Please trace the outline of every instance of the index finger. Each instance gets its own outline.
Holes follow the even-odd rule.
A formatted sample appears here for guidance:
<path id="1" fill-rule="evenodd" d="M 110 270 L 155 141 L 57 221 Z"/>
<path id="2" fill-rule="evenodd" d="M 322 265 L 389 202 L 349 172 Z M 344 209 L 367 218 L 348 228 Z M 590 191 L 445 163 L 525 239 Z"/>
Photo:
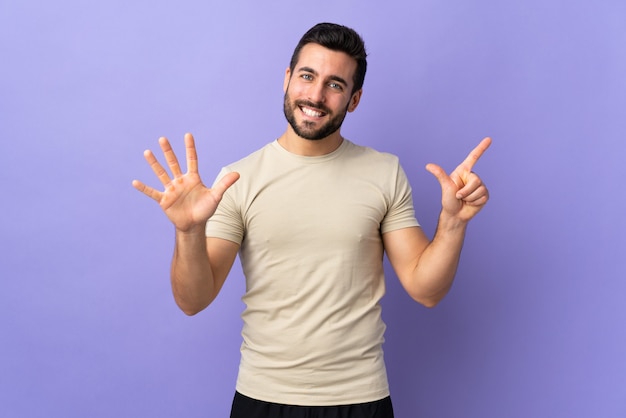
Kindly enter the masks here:
<path id="1" fill-rule="evenodd" d="M 186 153 L 187 163 L 187 168 L 188 172 L 198 173 L 198 160 L 197 153 L 193 136 L 191 133 L 187 133 L 184 138 L 185 142 Z"/>
<path id="2" fill-rule="evenodd" d="M 492 141 L 490 137 L 486 137 L 470 152 L 466 158 L 460 165 L 464 167 L 470 172 L 478 160 L 489 147 Z"/>

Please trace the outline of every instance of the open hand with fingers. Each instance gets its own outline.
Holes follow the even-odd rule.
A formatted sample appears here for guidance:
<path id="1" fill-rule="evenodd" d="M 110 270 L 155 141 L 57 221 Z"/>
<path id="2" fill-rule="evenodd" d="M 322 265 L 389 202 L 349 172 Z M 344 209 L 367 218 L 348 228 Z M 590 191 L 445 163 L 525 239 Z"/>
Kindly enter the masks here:
<path id="1" fill-rule="evenodd" d="M 144 157 L 164 187 L 163 191 L 157 190 L 137 180 L 132 181 L 132 185 L 138 190 L 158 202 L 167 216 L 177 229 L 182 232 L 189 232 L 197 228 L 204 228 L 205 223 L 214 213 L 224 193 L 239 177 L 239 173 L 230 173 L 225 176 L 212 188 L 208 188 L 202 183 L 198 170 L 198 159 L 193 136 L 188 133 L 184 139 L 186 151 L 187 172 L 183 174 L 177 158 L 168 140 L 163 137 L 159 138 L 159 143 L 170 171 L 170 175 L 149 149 L 144 152 Z"/>
<path id="2" fill-rule="evenodd" d="M 462 163 L 449 175 L 439 166 L 435 164 L 427 164 L 426 169 L 436 177 L 440 184 L 442 191 L 442 213 L 454 217 L 463 222 L 467 222 L 477 214 L 487 202 L 489 198 L 489 192 L 479 176 L 475 174 L 472 170 L 478 160 L 491 144 L 491 139 L 487 137 L 482 140 L 477 147 L 473 149 Z"/>

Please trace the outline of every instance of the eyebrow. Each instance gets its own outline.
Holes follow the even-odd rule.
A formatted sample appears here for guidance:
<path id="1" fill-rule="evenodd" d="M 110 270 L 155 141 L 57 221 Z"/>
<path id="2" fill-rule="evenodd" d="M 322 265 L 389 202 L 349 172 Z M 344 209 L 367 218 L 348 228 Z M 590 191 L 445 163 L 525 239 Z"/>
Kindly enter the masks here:
<path id="1" fill-rule="evenodd" d="M 300 67 L 297 72 L 307 72 L 317 76 L 318 75 L 317 71 L 316 71 L 312 68 L 304 66 L 305 67 Z M 328 79 L 334 81 L 344 84 L 347 88 L 348 84 L 344 79 L 340 77 L 335 75 L 331 75 Z"/>

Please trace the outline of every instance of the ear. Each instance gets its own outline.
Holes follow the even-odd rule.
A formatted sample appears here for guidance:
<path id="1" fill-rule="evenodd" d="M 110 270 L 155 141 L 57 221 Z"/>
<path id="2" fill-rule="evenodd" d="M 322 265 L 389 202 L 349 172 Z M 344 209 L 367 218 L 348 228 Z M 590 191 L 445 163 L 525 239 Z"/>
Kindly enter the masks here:
<path id="1" fill-rule="evenodd" d="M 283 92 L 286 93 L 288 88 L 291 77 L 291 72 L 289 67 L 288 67 L 285 72 L 284 83 L 283 88 Z"/>
<path id="2" fill-rule="evenodd" d="M 362 94 L 362 89 L 360 89 L 354 93 L 353 94 L 350 100 L 350 102 L 348 106 L 348 112 L 353 112 L 357 107 L 360 101 Z"/>

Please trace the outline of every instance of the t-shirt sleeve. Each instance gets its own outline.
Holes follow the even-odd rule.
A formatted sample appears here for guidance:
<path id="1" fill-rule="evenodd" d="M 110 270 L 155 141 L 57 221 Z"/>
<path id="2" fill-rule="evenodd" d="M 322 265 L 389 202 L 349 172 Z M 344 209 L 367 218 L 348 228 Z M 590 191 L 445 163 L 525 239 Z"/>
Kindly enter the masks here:
<path id="1" fill-rule="evenodd" d="M 237 182 L 224 193 L 215 213 L 207 222 L 205 231 L 207 237 L 212 237 L 224 239 L 241 244 L 244 234 L 244 226 L 236 197 L 238 188 Z M 225 175 L 232 171 L 227 168 L 223 168 L 215 179 L 214 185 Z"/>
<path id="2" fill-rule="evenodd" d="M 381 224 L 381 233 L 385 233 L 404 228 L 418 226 L 420 226 L 415 216 L 412 195 L 412 190 L 406 174 L 398 162 L 395 177 L 395 186 L 392 182 L 392 191 L 390 197 L 390 205 L 388 211 Z"/>

